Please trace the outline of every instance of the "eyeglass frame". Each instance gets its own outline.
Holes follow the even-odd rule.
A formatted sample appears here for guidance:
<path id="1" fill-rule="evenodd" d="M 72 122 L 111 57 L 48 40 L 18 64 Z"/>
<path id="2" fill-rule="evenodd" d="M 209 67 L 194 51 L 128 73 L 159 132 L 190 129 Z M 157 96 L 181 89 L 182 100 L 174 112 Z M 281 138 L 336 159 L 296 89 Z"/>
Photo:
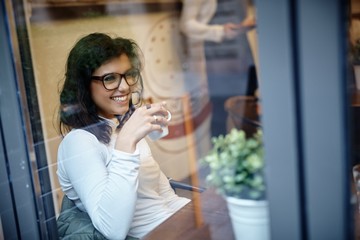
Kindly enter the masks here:
<path id="1" fill-rule="evenodd" d="M 96 80 L 101 81 L 103 85 L 106 90 L 113 90 L 118 89 L 122 81 L 123 78 L 129 87 L 134 86 L 138 83 L 141 76 L 140 72 L 137 70 L 129 70 L 123 74 L 114 72 L 108 73 L 101 76 L 91 76 L 92 81 L 93 80 Z M 110 74 L 115 74 L 120 76 L 120 80 L 118 86 L 114 88 L 110 89 L 108 89 L 105 85 L 104 78 L 109 75 L 112 75 Z M 135 81 L 134 84 L 129 84 L 127 79 L 126 76 L 127 75 L 132 72 L 134 72 L 138 75 L 136 79 L 136 83 Z"/>

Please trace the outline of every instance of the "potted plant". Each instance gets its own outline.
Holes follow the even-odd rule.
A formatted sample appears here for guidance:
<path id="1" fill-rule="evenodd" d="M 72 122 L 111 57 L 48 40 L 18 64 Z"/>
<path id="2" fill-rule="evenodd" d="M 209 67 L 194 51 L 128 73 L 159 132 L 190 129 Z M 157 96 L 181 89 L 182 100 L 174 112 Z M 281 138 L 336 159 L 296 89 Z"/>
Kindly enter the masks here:
<path id="1" fill-rule="evenodd" d="M 354 72 L 355 82 L 357 89 L 360 89 L 360 39 L 357 39 L 354 44 L 352 44 L 351 52 L 352 60 L 351 59 L 353 66 Z"/>
<path id="2" fill-rule="evenodd" d="M 206 181 L 210 187 L 214 187 L 218 193 L 224 196 L 228 205 L 229 214 L 231 218 L 234 232 L 237 239 L 259 239 L 263 240 L 269 238 L 269 229 L 268 210 L 265 192 L 264 167 L 265 167 L 262 131 L 258 130 L 253 136 L 247 137 L 244 131 L 233 128 L 228 134 L 212 138 L 213 147 L 207 156 L 202 159 L 201 163 L 209 168 L 209 173 L 206 178 Z"/>

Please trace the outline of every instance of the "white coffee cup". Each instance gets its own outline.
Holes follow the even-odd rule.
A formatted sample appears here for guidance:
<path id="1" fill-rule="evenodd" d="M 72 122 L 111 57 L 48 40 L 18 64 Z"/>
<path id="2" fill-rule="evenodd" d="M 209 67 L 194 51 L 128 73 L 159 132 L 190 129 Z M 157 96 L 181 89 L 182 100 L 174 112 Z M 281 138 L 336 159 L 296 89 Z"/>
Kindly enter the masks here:
<path id="1" fill-rule="evenodd" d="M 168 126 L 162 126 L 162 131 L 156 130 L 153 131 L 148 134 L 149 138 L 154 141 L 155 141 L 168 135 L 169 133 Z M 171 115 L 170 111 L 167 110 L 167 119 L 165 119 L 169 122 L 171 119 Z"/>

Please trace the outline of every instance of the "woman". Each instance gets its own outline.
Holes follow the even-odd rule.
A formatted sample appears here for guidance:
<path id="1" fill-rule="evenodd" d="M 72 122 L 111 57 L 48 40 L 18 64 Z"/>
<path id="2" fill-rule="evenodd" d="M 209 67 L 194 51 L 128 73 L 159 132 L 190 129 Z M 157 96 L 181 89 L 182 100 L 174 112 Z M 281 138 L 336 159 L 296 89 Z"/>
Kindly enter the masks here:
<path id="1" fill-rule="evenodd" d="M 182 9 L 180 19 L 180 29 L 186 37 L 187 47 L 187 55 L 186 70 L 185 89 L 191 93 L 191 98 L 194 103 L 196 101 L 200 103 L 193 106 L 200 106 L 198 112 L 206 108 L 210 101 L 214 105 L 213 110 L 208 116 L 211 120 L 202 123 L 202 128 L 205 129 L 214 136 L 225 133 L 225 128 L 221 130 L 221 124 L 227 121 L 221 117 L 227 114 L 220 108 L 215 108 L 215 106 L 224 105 L 224 102 L 220 99 L 224 97 L 224 93 L 216 90 L 220 84 L 214 82 L 212 88 L 207 75 L 205 49 L 205 42 L 222 43 L 227 40 L 231 40 L 255 26 L 254 19 L 247 18 L 243 21 L 238 23 L 228 22 L 221 24 L 216 24 L 211 21 L 215 15 L 218 7 L 218 0 L 182 0 Z M 197 143 L 201 143 L 205 150 L 200 155 L 200 157 L 205 156 L 211 147 L 209 134 L 207 137 L 197 136 Z M 209 92 L 209 82 L 211 88 L 213 92 Z M 224 83 L 228 79 L 223 79 Z M 217 65 L 221 68 L 222 64 Z M 192 111 L 197 112 L 196 108 Z M 225 75 L 223 76 L 229 76 L 229 73 Z M 211 95 L 214 97 L 210 100 Z"/>
<path id="2" fill-rule="evenodd" d="M 166 178 L 153 158 L 147 143 L 144 138 L 152 131 L 161 131 L 162 126 L 166 126 L 167 122 L 164 116 L 167 114 L 164 103 L 141 106 L 136 105 L 141 94 L 143 85 L 140 73 L 142 66 L 141 52 L 136 43 L 131 40 L 118 37 L 113 38 L 101 33 L 93 33 L 82 38 L 75 44 L 68 57 L 64 84 L 60 97 L 60 132 L 65 136 L 58 149 L 58 176 L 61 187 L 67 197 L 73 201 L 79 209 L 88 213 L 95 228 L 108 239 L 124 239 L 127 235 L 138 238 L 142 237 L 190 201 L 189 199 L 177 197 Z"/>

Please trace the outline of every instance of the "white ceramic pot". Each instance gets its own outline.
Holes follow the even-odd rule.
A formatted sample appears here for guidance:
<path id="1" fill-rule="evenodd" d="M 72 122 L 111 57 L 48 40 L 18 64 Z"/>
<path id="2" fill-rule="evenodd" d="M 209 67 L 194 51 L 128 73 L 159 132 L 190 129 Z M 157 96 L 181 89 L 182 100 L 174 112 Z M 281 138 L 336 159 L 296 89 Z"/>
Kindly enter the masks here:
<path id="1" fill-rule="evenodd" d="M 228 208 L 229 213 L 232 223 L 234 233 L 236 240 L 270 240 L 269 222 L 268 205 L 267 201 L 260 201 L 240 199 L 232 197 L 226 197 Z"/>

